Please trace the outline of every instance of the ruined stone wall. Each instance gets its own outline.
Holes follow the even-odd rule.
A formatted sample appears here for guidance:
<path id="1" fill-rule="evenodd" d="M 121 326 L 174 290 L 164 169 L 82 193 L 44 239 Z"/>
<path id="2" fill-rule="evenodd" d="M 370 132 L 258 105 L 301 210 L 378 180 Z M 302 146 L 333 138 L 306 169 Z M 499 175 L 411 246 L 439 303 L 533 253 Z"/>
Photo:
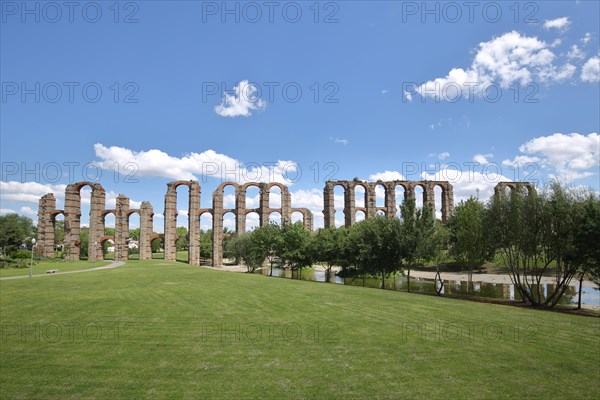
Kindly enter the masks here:
<path id="1" fill-rule="evenodd" d="M 36 254 L 46 257 L 54 257 L 54 243 L 55 237 L 54 228 L 54 224 L 56 213 L 56 199 L 52 193 L 49 193 L 42 196 L 39 201 L 38 216 L 38 224 L 37 235 L 38 239 L 35 248 Z"/>
<path id="2" fill-rule="evenodd" d="M 364 212 L 366 218 L 374 217 L 379 211 L 389 218 L 395 218 L 397 211 L 397 203 L 396 186 L 404 187 L 406 197 L 415 196 L 415 188 L 420 185 L 423 189 L 423 204 L 435 208 L 435 186 L 440 187 L 442 191 L 441 220 L 445 223 L 453 211 L 454 198 L 452 185 L 444 181 L 406 181 L 402 180 L 369 182 L 356 179 L 351 181 L 343 180 L 326 182 L 323 195 L 324 199 L 324 224 L 325 228 L 335 227 L 334 187 L 340 186 L 344 189 L 344 224 L 347 228 L 356 222 L 356 212 L 360 211 Z M 355 194 L 357 186 L 363 187 L 365 192 L 364 207 L 356 207 Z M 376 207 L 376 194 L 377 186 L 381 186 L 384 193 L 384 207 Z"/>
<path id="3" fill-rule="evenodd" d="M 130 208 L 130 199 L 123 195 L 118 195 L 115 210 L 105 209 L 106 195 L 101 185 L 88 182 L 81 182 L 68 185 L 66 189 L 64 210 L 56 210 L 56 200 L 52 194 L 43 195 L 39 202 L 38 221 L 38 244 L 35 251 L 40 255 L 52 256 L 54 249 L 54 221 L 57 214 L 65 214 L 65 259 L 78 261 L 80 248 L 81 190 L 86 185 L 92 189 L 90 216 L 90 239 L 88 255 L 90 261 L 102 260 L 102 243 L 109 239 L 114 240 L 116 260 L 126 260 L 128 256 L 129 216 L 136 211 L 140 216 L 140 260 L 152 259 L 151 242 L 159 237 L 163 239 L 166 261 L 176 261 L 177 221 L 177 186 L 186 185 L 189 191 L 188 228 L 189 264 L 200 265 L 200 217 L 203 212 L 212 214 L 212 228 L 213 266 L 220 266 L 223 261 L 223 215 L 231 211 L 236 219 L 235 231 L 239 234 L 246 232 L 246 215 L 255 211 L 259 216 L 259 227 L 268 224 L 270 215 L 275 212 L 280 213 L 282 226 L 291 223 L 293 211 L 302 213 L 304 226 L 313 231 L 313 216 L 310 210 L 303 208 L 292 208 L 290 190 L 284 185 L 277 183 L 265 183 L 251 182 L 241 185 L 231 182 L 222 183 L 213 194 L 212 208 L 200 208 L 200 185 L 196 180 L 171 182 L 167 184 L 164 206 L 164 235 L 153 235 L 153 206 L 148 202 L 143 202 L 139 210 Z M 346 227 L 355 224 L 356 211 L 363 211 L 367 219 L 380 212 L 392 219 L 398 213 L 396 186 L 403 186 L 406 197 L 415 196 L 415 188 L 420 185 L 423 189 L 423 204 L 435 207 L 434 189 L 438 185 L 442 190 L 442 221 L 445 222 L 452 212 L 454 203 L 452 186 L 448 182 L 436 181 L 386 181 L 368 182 L 355 179 L 351 181 L 327 181 L 323 193 L 325 227 L 335 227 L 334 186 L 341 186 L 344 190 L 344 220 Z M 246 190 L 252 186 L 259 188 L 259 204 L 257 208 L 247 209 Z M 114 237 L 104 236 L 104 218 L 110 211 L 114 213 L 116 221 Z M 223 200 L 224 188 L 230 185 L 235 189 L 235 208 L 224 209 Z M 281 190 L 281 204 L 279 208 L 269 208 L 270 191 L 276 186 Z M 363 187 L 365 192 L 365 207 L 356 207 L 355 194 L 357 186 Z M 384 206 L 377 206 L 377 186 L 381 186 L 385 195 Z M 502 182 L 496 187 L 497 191 L 507 187 L 516 187 L 514 182 Z M 523 185 L 532 188 L 528 183 Z"/>
<path id="4" fill-rule="evenodd" d="M 281 223 L 285 226 L 291 222 L 291 218 L 292 210 L 303 212 L 305 226 L 309 226 L 312 231 L 312 213 L 307 209 L 292 209 L 291 202 L 291 195 L 288 188 L 284 185 L 277 183 L 268 183 L 249 182 L 242 185 L 232 182 L 225 182 L 220 185 L 213 194 L 213 205 L 212 209 L 203 209 L 203 212 L 211 212 L 213 219 L 212 256 L 212 266 L 220 266 L 223 262 L 223 245 L 224 235 L 223 218 L 226 213 L 231 212 L 235 215 L 236 224 L 235 231 L 238 235 L 246 232 L 246 215 L 255 211 L 259 216 L 259 227 L 269 223 L 269 218 L 272 213 L 277 212 L 281 214 Z M 259 188 L 259 203 L 258 208 L 246 209 L 246 195 L 248 188 L 253 186 Z M 225 209 L 223 204 L 224 190 L 227 186 L 232 186 L 235 191 L 235 208 L 231 209 Z M 269 208 L 270 193 L 271 189 L 276 186 L 281 190 L 281 207 L 277 208 Z"/>
<path id="5" fill-rule="evenodd" d="M 494 191 L 495 196 L 497 196 L 501 193 L 505 192 L 508 189 L 513 190 L 517 190 L 526 189 L 530 193 L 535 192 L 535 187 L 531 183 L 527 182 L 512 182 L 504 181 L 500 182 L 495 186 Z"/>

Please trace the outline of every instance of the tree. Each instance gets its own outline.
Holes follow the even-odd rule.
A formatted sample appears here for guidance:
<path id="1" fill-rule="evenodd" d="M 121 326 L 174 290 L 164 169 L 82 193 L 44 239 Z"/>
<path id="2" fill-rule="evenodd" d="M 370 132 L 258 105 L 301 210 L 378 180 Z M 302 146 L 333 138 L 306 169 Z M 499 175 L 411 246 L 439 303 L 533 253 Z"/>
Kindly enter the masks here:
<path id="1" fill-rule="evenodd" d="M 35 229 L 32 221 L 30 218 L 16 214 L 8 214 L 0 217 L 0 247 L 3 253 L 9 255 L 18 250 L 21 245 L 29 238 L 34 237 Z"/>
<path id="2" fill-rule="evenodd" d="M 176 250 L 179 251 L 188 250 L 188 231 L 186 227 L 181 226 L 176 228 L 176 230 L 178 238 L 176 242 Z"/>
<path id="3" fill-rule="evenodd" d="M 239 235 L 233 235 L 231 239 L 226 244 L 228 250 L 232 255 L 234 257 L 244 261 L 248 273 L 252 273 L 261 265 L 264 260 L 264 255 L 259 247 L 255 245 L 253 235 L 254 234 L 250 232 Z"/>
<path id="4" fill-rule="evenodd" d="M 210 259 L 212 256 L 212 230 L 205 230 L 207 231 L 202 230 L 200 233 L 200 257 L 206 259 Z"/>
<path id="5" fill-rule="evenodd" d="M 407 268 L 407 289 L 410 293 L 410 271 L 416 256 L 418 240 L 417 227 L 417 215 L 416 200 L 414 195 L 405 198 L 400 207 L 401 217 L 401 233 L 400 237 L 401 243 L 401 254 Z"/>
<path id="6" fill-rule="evenodd" d="M 80 258 L 85 259 L 89 258 L 88 257 L 89 239 L 89 229 L 82 229 L 80 233 Z"/>
<path id="7" fill-rule="evenodd" d="M 432 258 L 435 264 L 436 273 L 434 286 L 438 295 L 441 295 L 444 284 L 441 275 L 440 265 L 446 258 L 448 251 L 450 239 L 450 233 L 447 226 L 438 221 L 436 221 L 433 239 L 434 245 L 433 257 Z"/>
<path id="8" fill-rule="evenodd" d="M 318 261 L 326 264 L 325 278 L 327 283 L 330 279 L 332 266 L 339 265 L 341 266 L 345 264 L 345 241 L 348 231 L 344 226 L 339 228 L 334 228 L 320 229 L 314 239 L 313 247 L 314 249 L 314 258 Z"/>
<path id="9" fill-rule="evenodd" d="M 484 229 L 485 207 L 481 202 L 471 197 L 466 202 L 462 200 L 455 209 L 453 214 L 448 222 L 450 234 L 450 253 L 457 261 L 462 266 L 468 270 L 468 279 L 467 292 L 469 293 L 472 287 L 472 274 L 473 268 L 478 268 L 486 261 L 492 258 L 494 253 L 493 249 L 490 245 L 486 233 Z"/>
<path id="10" fill-rule="evenodd" d="M 64 220 L 55 220 L 54 225 L 54 245 L 63 244 L 64 240 Z"/>
<path id="11" fill-rule="evenodd" d="M 278 259 L 282 248 L 282 242 L 281 227 L 277 224 L 272 222 L 258 228 L 252 232 L 253 246 L 256 246 L 257 250 L 262 257 L 263 262 L 266 258 L 270 265 L 270 271 L 269 276 L 272 276 L 273 266 Z"/>
<path id="12" fill-rule="evenodd" d="M 312 265 L 313 259 L 313 250 L 311 244 L 313 239 L 310 232 L 306 228 L 302 222 L 295 222 L 297 223 L 287 225 L 281 228 L 282 239 L 280 245 L 279 255 L 284 264 L 290 267 L 292 271 L 297 270 L 301 271 L 304 267 Z"/>
<path id="13" fill-rule="evenodd" d="M 578 308 L 581 308 L 581 299 L 583 280 L 588 271 L 591 279 L 596 285 L 600 285 L 600 246 L 598 245 L 600 242 L 600 201 L 594 193 L 590 191 L 589 193 L 584 194 L 584 199 L 577 204 L 575 212 L 575 231 L 573 237 L 574 241 L 572 251 L 569 255 L 580 267 L 578 302 Z"/>
<path id="14" fill-rule="evenodd" d="M 434 210 L 432 206 L 424 206 L 417 214 L 417 241 L 416 258 L 425 263 L 431 260 L 435 257 L 437 243 L 435 239 L 436 225 L 436 221 L 434 215 Z"/>
<path id="15" fill-rule="evenodd" d="M 350 230 L 348 241 L 349 246 L 355 249 L 353 256 L 354 264 L 364 273 L 375 273 L 381 275 L 381 288 L 385 290 L 385 278 L 400 268 L 401 262 L 400 229 L 400 222 L 396 219 L 392 219 L 382 216 L 374 216 L 376 217 L 366 219 L 353 226 Z"/>
<path id="16" fill-rule="evenodd" d="M 495 194 L 487 208 L 486 226 L 489 230 L 489 235 L 508 269 L 511 279 L 522 299 L 534 306 L 545 306 L 554 307 L 568 288 L 570 282 L 580 268 L 577 257 L 573 257 L 575 240 L 576 224 L 575 214 L 576 200 L 573 191 L 565 189 L 556 181 L 541 193 L 516 189 L 507 194 L 502 192 Z M 545 294 L 542 290 L 541 279 L 555 264 L 555 284 Z"/>
<path id="17" fill-rule="evenodd" d="M 157 238 L 159 239 L 156 239 L 151 242 L 151 249 L 152 253 L 158 253 L 160 250 L 162 246 L 161 245 L 163 240 L 161 238 Z M 153 234 L 156 234 L 154 231 Z"/>
<path id="18" fill-rule="evenodd" d="M 138 241 L 140 240 L 140 234 L 141 230 L 140 228 L 136 228 L 134 229 L 130 229 L 129 232 L 129 238 Z"/>

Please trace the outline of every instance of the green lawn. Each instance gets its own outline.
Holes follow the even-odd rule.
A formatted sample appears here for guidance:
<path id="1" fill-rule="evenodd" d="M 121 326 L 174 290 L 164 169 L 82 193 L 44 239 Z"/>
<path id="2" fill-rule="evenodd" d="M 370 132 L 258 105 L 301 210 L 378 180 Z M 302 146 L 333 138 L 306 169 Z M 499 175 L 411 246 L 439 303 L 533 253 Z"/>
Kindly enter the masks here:
<path id="1" fill-rule="evenodd" d="M 1 337 L 0 348 L 0 399 L 431 399 L 597 399 L 600 395 L 600 319 L 398 292 L 225 272 L 158 260 L 130 262 L 123 267 L 86 273 L 0 282 Z"/>
<path id="2" fill-rule="evenodd" d="M 57 270 L 60 272 L 64 272 L 76 270 L 80 270 L 94 268 L 104 266 L 109 264 L 113 261 L 98 261 L 94 263 L 86 261 L 60 261 L 35 261 L 33 265 L 33 274 L 45 274 L 49 270 Z M 7 266 L 3 268 L 0 268 L 0 277 L 6 277 L 22 275 L 28 276 L 30 265 L 28 261 L 23 268 L 16 268 L 12 266 Z"/>

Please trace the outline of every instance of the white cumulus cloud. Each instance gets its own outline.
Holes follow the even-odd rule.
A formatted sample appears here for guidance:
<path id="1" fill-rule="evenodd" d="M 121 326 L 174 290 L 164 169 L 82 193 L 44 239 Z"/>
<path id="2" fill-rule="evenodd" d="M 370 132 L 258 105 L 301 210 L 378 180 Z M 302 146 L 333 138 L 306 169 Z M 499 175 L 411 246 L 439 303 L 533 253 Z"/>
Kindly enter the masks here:
<path id="1" fill-rule="evenodd" d="M 234 94 L 225 93 L 221 103 L 214 108 L 215 113 L 224 117 L 236 117 L 241 116 L 248 117 L 252 115 L 252 111 L 263 111 L 266 107 L 266 102 L 257 95 L 258 90 L 255 85 L 254 85 L 247 80 L 243 80 L 234 86 Z"/>
<path id="2" fill-rule="evenodd" d="M 478 163 L 481 164 L 485 164 L 489 163 L 488 158 L 492 158 L 493 156 L 493 154 L 475 154 L 473 157 L 473 161 Z"/>
<path id="3" fill-rule="evenodd" d="M 177 180 L 193 180 L 200 176 L 214 177 L 223 181 L 230 181 L 241 183 L 250 181 L 265 182 L 278 182 L 288 185 L 292 185 L 299 169 L 295 162 L 282 160 L 257 163 L 251 162 L 244 163 L 226 155 L 218 153 L 213 150 L 207 150 L 201 153 L 192 152 L 181 157 L 172 156 L 161 150 L 155 149 L 144 151 L 136 151 L 122 147 L 112 146 L 108 147 L 101 144 L 94 144 L 96 156 L 101 159 L 97 163 L 102 169 L 110 169 L 117 163 L 121 165 L 129 164 L 135 166 L 136 176 L 153 176 L 164 177 Z"/>
<path id="4" fill-rule="evenodd" d="M 600 136 L 596 133 L 591 133 L 587 135 L 576 133 L 565 134 L 561 133 L 554 133 L 554 134 L 535 138 L 520 146 L 519 151 L 524 154 L 518 156 L 513 160 L 506 160 L 502 163 L 506 165 L 511 165 L 524 161 L 537 163 L 542 167 L 549 167 L 557 171 L 555 177 L 568 181 L 572 181 L 590 176 L 594 174 L 590 169 L 600 166 Z"/>
<path id="5" fill-rule="evenodd" d="M 560 31 L 564 31 L 565 30 L 569 27 L 570 23 L 570 21 L 568 17 L 561 17 L 551 20 L 546 20 L 544 23 L 544 28 L 549 29 L 556 29 Z"/>
<path id="6" fill-rule="evenodd" d="M 402 174 L 396 171 L 383 171 L 385 172 L 381 172 L 374 174 L 370 175 L 369 178 L 370 181 L 378 181 L 376 180 L 386 181 L 403 180 L 405 179 Z"/>
<path id="7" fill-rule="evenodd" d="M 582 68 L 581 77 L 582 81 L 593 83 L 600 82 L 600 57 L 596 56 L 591 58 L 584 64 Z"/>
<path id="8" fill-rule="evenodd" d="M 448 101 L 454 101 L 461 97 L 470 98 L 484 95 L 486 88 L 492 85 L 498 85 L 502 88 L 507 88 L 516 83 L 523 85 L 534 82 L 547 84 L 563 81 L 571 78 L 575 72 L 576 67 L 568 62 L 562 65 L 555 64 L 556 56 L 551 50 L 551 46 L 537 38 L 523 35 L 513 30 L 487 42 L 481 42 L 470 67 L 466 68 L 453 68 L 446 76 L 425 82 L 416 88 L 415 92 L 424 97 L 431 97 Z"/>

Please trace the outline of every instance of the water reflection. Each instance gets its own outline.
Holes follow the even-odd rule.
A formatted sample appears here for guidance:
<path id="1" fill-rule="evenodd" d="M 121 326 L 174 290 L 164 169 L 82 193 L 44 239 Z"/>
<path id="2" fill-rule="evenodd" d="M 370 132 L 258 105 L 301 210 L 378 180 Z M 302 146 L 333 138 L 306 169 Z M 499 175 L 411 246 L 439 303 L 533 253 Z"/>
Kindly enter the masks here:
<path id="1" fill-rule="evenodd" d="M 326 271 L 318 269 L 299 272 L 274 268 L 272 276 L 291 279 L 299 279 L 308 281 L 325 282 L 355 286 L 361 286 L 373 288 L 381 288 L 381 279 L 356 277 L 344 278 L 336 275 L 334 270 L 326 280 Z M 476 296 L 516 301 L 522 300 L 514 285 L 509 284 L 474 281 L 472 284 L 470 294 Z M 441 295 L 463 296 L 468 295 L 467 281 L 455 280 L 443 280 L 444 285 L 441 290 Z M 417 278 L 411 277 L 411 292 L 417 293 L 436 294 L 435 281 L 431 279 Z M 590 286 L 584 286 L 582 293 L 582 306 L 600 306 L 600 291 Z M 385 289 L 407 291 L 407 279 L 399 274 L 385 279 Z M 558 304 L 577 304 L 578 298 L 577 287 L 569 286 L 560 300 Z M 554 290 L 554 284 L 541 284 L 540 291 L 543 298 Z M 269 275 L 269 270 L 264 268 L 263 273 Z"/>

